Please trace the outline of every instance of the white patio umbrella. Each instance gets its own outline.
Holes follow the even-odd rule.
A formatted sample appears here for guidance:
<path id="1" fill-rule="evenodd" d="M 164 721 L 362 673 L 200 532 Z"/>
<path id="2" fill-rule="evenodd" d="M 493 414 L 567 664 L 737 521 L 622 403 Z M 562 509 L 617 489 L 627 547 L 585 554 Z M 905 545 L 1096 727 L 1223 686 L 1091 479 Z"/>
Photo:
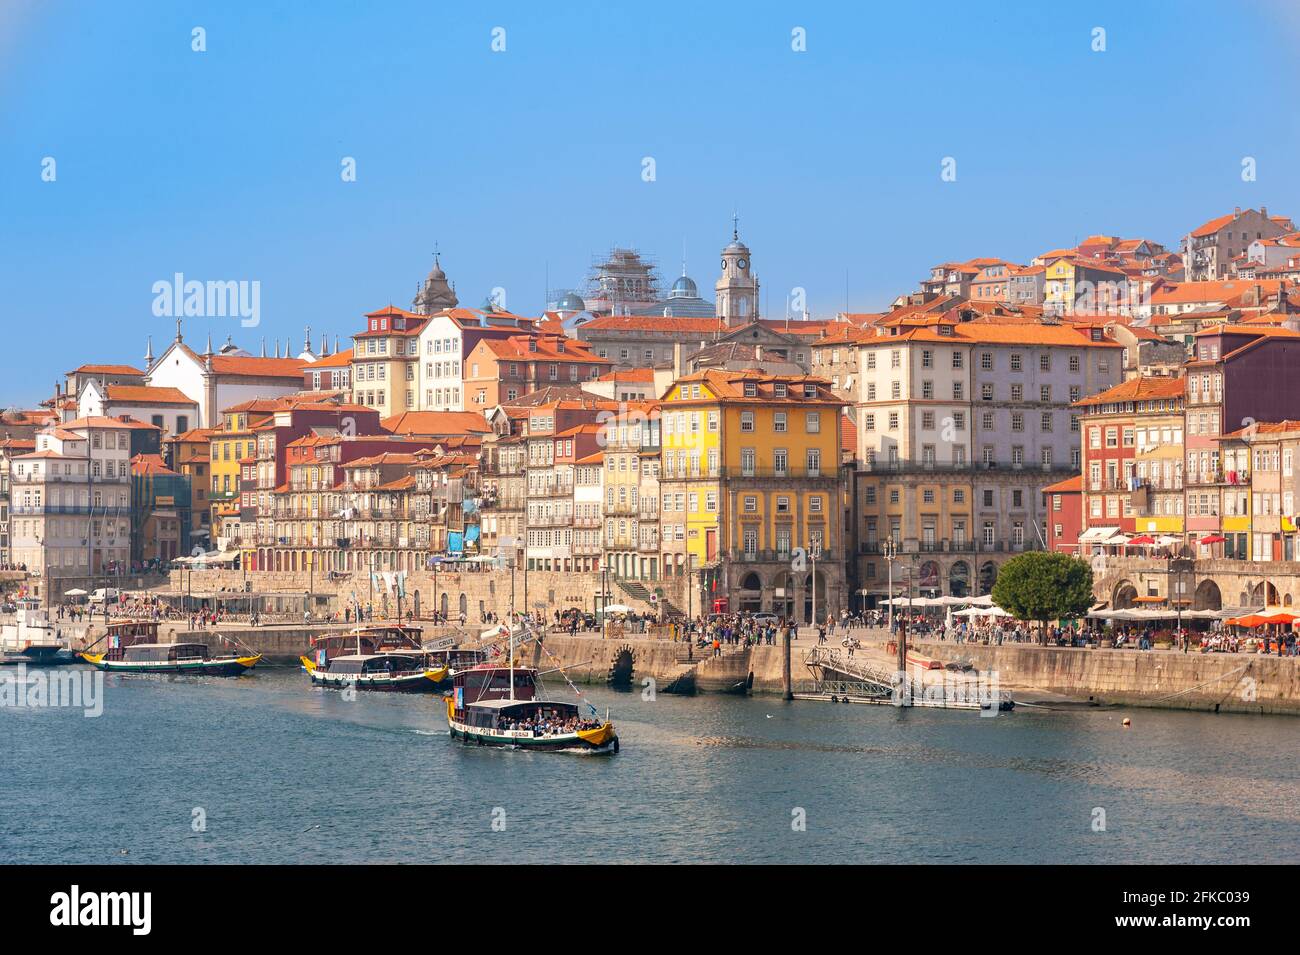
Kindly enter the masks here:
<path id="1" fill-rule="evenodd" d="M 64 592 L 64 596 L 70 596 L 74 597 L 87 596 L 88 592 L 79 588 L 75 588 Z"/>
<path id="2" fill-rule="evenodd" d="M 629 606 L 620 604 L 609 604 L 603 608 L 604 612 L 611 613 L 625 614 L 634 612 L 634 609 Z"/>

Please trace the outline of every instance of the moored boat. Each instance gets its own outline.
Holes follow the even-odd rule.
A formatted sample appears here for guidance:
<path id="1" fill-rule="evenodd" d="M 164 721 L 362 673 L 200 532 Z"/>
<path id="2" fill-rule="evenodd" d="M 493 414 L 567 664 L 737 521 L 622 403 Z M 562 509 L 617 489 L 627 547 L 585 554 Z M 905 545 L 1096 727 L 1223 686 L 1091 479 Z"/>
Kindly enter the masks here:
<path id="1" fill-rule="evenodd" d="M 236 676 L 251 670 L 261 658 L 260 653 L 244 656 L 212 656 L 206 644 L 197 643 L 138 643 L 124 648 L 111 648 L 100 653 L 82 652 L 79 658 L 103 671 L 119 673 L 198 674 L 216 676 Z"/>
<path id="2" fill-rule="evenodd" d="M 392 651 L 370 654 L 347 654 L 330 657 L 322 650 L 316 658 L 304 656 L 301 660 L 314 685 L 338 688 L 408 692 L 437 692 L 449 673 L 446 667 L 430 667 L 423 653 L 418 652 L 406 653 Z"/>
<path id="3" fill-rule="evenodd" d="M 24 664 L 28 666 L 53 666 L 76 662 L 75 657 L 59 629 L 50 621 L 48 613 L 40 604 L 38 599 L 31 597 L 20 597 L 16 602 L 15 620 L 0 627 L 0 664 Z"/>
<path id="4" fill-rule="evenodd" d="M 199 642 L 160 643 L 157 639 L 159 622 L 154 620 L 122 619 L 110 622 L 105 635 L 78 654 L 78 658 L 103 671 L 119 673 L 196 674 L 219 676 L 236 676 L 251 670 L 261 659 L 261 655 L 245 648 L 245 652 L 213 655 L 207 644 Z M 102 642 L 106 648 L 99 652 L 91 652 Z"/>
<path id="5" fill-rule="evenodd" d="M 310 653 L 302 656 L 299 660 L 315 685 L 370 690 L 417 692 L 433 692 L 449 687 L 452 674 L 482 660 L 483 651 L 450 647 L 432 649 L 421 646 L 419 628 L 390 624 L 360 625 L 347 631 L 323 634 L 313 638 Z"/>

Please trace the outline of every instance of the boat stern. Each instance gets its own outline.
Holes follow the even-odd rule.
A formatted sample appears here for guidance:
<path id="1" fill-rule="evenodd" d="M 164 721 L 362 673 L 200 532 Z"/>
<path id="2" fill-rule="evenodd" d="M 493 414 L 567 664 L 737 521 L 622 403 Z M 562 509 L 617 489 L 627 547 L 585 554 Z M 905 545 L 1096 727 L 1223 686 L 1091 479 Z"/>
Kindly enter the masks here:
<path id="1" fill-rule="evenodd" d="M 606 722 L 599 727 L 588 730 L 578 730 L 577 735 L 585 743 L 593 748 L 603 748 L 611 746 L 617 752 L 618 744 L 618 739 L 613 722 Z"/>

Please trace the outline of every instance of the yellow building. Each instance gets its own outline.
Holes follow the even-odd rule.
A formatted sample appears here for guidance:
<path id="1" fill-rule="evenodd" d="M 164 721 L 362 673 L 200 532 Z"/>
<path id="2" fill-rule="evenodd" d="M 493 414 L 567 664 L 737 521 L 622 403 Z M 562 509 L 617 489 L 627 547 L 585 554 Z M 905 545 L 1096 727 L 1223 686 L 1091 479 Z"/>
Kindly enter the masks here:
<path id="1" fill-rule="evenodd" d="M 689 574 L 695 613 L 716 609 L 769 611 L 810 621 L 813 610 L 813 553 L 817 554 L 815 590 L 817 619 L 847 607 L 844 568 L 843 506 L 840 470 L 843 401 L 834 395 L 827 380 L 803 375 L 769 375 L 756 370 L 726 371 L 709 369 L 676 380 L 661 404 L 660 524 L 665 577 Z"/>
<path id="2" fill-rule="evenodd" d="M 254 429 L 270 418 L 278 402 L 273 399 L 255 399 L 223 410 L 221 427 L 209 432 L 210 476 L 209 498 L 211 510 L 210 524 L 213 546 L 221 538 L 234 543 L 243 536 L 240 519 L 241 459 L 256 457 L 256 438 Z"/>
<path id="3" fill-rule="evenodd" d="M 366 314 L 366 328 L 352 337 L 354 345 L 351 368 L 352 396 L 356 403 L 378 410 L 382 419 L 417 409 L 417 375 L 419 360 L 419 336 L 429 318 L 391 306 Z"/>

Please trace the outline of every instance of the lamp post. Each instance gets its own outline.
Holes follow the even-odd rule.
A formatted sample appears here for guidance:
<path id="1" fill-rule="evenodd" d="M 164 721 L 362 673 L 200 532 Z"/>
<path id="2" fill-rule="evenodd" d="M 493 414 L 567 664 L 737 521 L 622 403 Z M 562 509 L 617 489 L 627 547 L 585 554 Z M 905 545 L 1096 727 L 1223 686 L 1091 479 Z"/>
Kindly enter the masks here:
<path id="1" fill-rule="evenodd" d="M 883 555 L 887 561 L 888 577 L 887 627 L 892 633 L 893 623 L 893 564 L 897 556 L 897 544 L 892 536 L 883 543 Z"/>

